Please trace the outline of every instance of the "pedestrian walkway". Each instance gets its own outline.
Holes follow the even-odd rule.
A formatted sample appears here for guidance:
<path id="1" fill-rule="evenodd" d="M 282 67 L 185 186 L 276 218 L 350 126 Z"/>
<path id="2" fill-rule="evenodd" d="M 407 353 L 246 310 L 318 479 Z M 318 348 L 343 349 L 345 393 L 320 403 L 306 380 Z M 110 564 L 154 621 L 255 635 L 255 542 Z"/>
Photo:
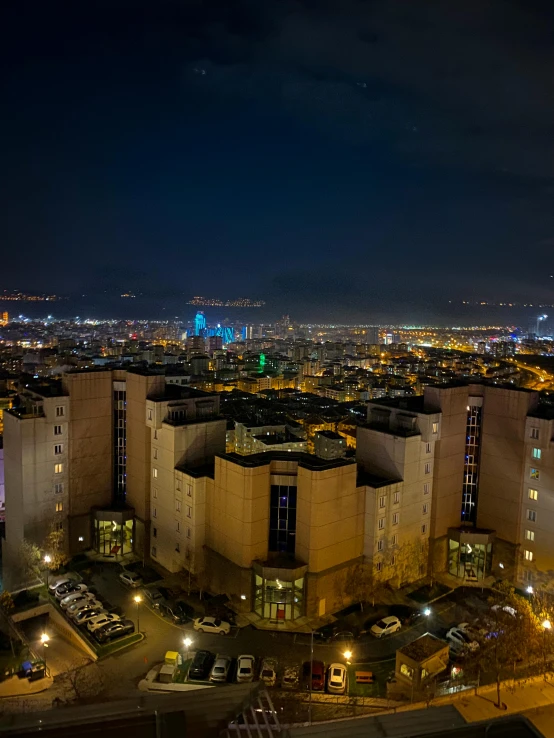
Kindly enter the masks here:
<path id="1" fill-rule="evenodd" d="M 45 677 L 32 682 L 27 678 L 19 678 L 16 674 L 0 683 L 0 698 L 4 698 L 26 696 L 44 691 L 50 688 L 53 683 L 53 677 Z"/>
<path id="2" fill-rule="evenodd" d="M 506 683 L 502 686 L 500 696 L 503 705 L 502 709 L 496 706 L 497 697 L 496 684 L 480 687 L 477 694 L 472 693 L 461 697 L 454 702 L 455 706 L 467 722 L 477 722 L 511 714 L 527 712 L 547 707 L 554 706 L 554 683 L 544 680 L 543 676 L 531 678 L 524 682 Z"/>

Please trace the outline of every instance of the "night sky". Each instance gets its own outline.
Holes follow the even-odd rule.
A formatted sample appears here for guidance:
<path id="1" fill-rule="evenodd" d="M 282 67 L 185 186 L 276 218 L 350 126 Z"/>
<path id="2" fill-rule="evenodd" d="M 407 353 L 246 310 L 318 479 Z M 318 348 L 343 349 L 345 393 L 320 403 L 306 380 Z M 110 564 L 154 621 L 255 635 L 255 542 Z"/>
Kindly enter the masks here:
<path id="1" fill-rule="evenodd" d="M 299 318 L 348 320 L 386 313 L 418 318 L 450 299 L 553 299 L 554 247 L 554 6 L 551 0 L 462 0 L 259 0 L 248 2 L 187 0 L 32 2 L 16 0 L 0 11 L 1 100 L 0 141 L 0 249 L 0 287 L 109 297 L 130 289 L 175 308 L 189 294 L 266 299 L 275 316 L 285 311 Z"/>

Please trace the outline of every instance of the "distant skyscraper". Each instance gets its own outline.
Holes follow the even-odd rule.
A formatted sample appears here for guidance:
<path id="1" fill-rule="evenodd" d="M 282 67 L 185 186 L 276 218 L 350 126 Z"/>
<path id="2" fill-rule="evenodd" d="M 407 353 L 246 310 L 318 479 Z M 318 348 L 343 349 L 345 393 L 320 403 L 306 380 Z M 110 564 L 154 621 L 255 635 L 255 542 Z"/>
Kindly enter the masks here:
<path id="1" fill-rule="evenodd" d="M 379 331 L 378 327 L 373 326 L 368 328 L 366 332 L 367 338 L 367 344 L 379 344 L 380 342 Z"/>
<path id="2" fill-rule="evenodd" d="M 206 321 L 204 313 L 202 311 L 198 311 L 195 317 L 195 336 L 203 335 L 203 331 L 205 331 L 206 327 Z"/>

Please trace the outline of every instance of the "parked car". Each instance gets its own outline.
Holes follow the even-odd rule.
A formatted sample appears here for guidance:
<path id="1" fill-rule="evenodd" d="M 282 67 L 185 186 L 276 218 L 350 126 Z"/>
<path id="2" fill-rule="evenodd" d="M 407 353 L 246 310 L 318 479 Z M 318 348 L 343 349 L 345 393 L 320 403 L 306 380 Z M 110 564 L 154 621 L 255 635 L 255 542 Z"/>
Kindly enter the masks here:
<path id="1" fill-rule="evenodd" d="M 104 627 L 113 622 L 120 621 L 121 619 L 119 615 L 112 613 L 104 612 L 89 620 L 87 626 L 89 632 L 93 633 L 98 630 Z"/>
<path id="2" fill-rule="evenodd" d="M 145 600 L 153 607 L 157 609 L 161 603 L 165 602 L 165 599 L 159 589 L 155 588 L 146 588 L 142 590 Z"/>
<path id="3" fill-rule="evenodd" d="M 230 630 L 230 624 L 222 620 L 207 616 L 206 616 L 195 619 L 193 628 L 200 633 L 206 632 L 207 633 L 218 633 L 222 635 L 229 634 Z"/>
<path id="4" fill-rule="evenodd" d="M 400 620 L 402 625 L 412 625 L 419 621 L 423 616 L 423 611 L 419 609 L 408 606 L 410 605 L 394 604 L 389 607 L 389 615 L 396 616 Z"/>
<path id="5" fill-rule="evenodd" d="M 83 600 L 75 601 L 68 606 L 65 610 L 65 612 L 68 617 L 72 617 L 75 613 L 85 608 L 90 607 L 95 607 L 102 610 L 102 603 L 96 599 L 92 599 L 84 598 Z"/>
<path id="6" fill-rule="evenodd" d="M 394 616 L 388 616 L 383 618 L 373 625 L 370 630 L 371 635 L 379 638 L 397 632 L 401 627 L 401 623 L 398 617 Z"/>
<path id="7" fill-rule="evenodd" d="M 194 608 L 186 603 L 179 601 L 172 604 L 164 603 L 160 603 L 159 610 L 162 615 L 177 624 L 185 624 L 194 621 Z"/>
<path id="8" fill-rule="evenodd" d="M 287 689 L 294 689 L 298 688 L 299 684 L 299 672 L 300 670 L 298 666 L 289 666 L 284 669 L 283 676 L 281 682 L 282 688 Z"/>
<path id="9" fill-rule="evenodd" d="M 58 600 L 62 600 L 63 599 L 70 594 L 87 591 L 88 587 L 84 584 L 78 583 L 72 581 L 66 584 L 62 585 L 55 590 L 55 595 Z"/>
<path id="10" fill-rule="evenodd" d="M 83 592 L 81 591 L 72 593 L 63 598 L 59 603 L 62 609 L 67 609 L 71 605 L 78 602 L 84 602 L 89 601 L 95 599 L 95 595 L 87 590 L 88 591 Z"/>
<path id="11" fill-rule="evenodd" d="M 254 675 L 255 657 L 251 655 L 239 655 L 237 662 L 237 682 L 249 682 L 253 681 Z"/>
<path id="12" fill-rule="evenodd" d="M 99 642 L 103 643 L 119 637 L 125 636 L 133 633 L 135 629 L 134 623 L 129 620 L 121 620 L 109 624 L 98 630 L 95 634 L 95 636 Z"/>
<path id="13" fill-rule="evenodd" d="M 454 652 L 458 652 L 466 650 L 475 651 L 479 648 L 479 643 L 463 630 L 457 627 L 453 627 L 447 632 L 446 637 L 450 647 Z"/>
<path id="14" fill-rule="evenodd" d="M 277 677 L 277 660 L 269 658 L 265 658 L 262 663 L 260 671 L 260 679 L 265 685 L 269 687 L 273 687 L 276 685 Z"/>
<path id="15" fill-rule="evenodd" d="M 231 658 L 225 655 L 218 654 L 216 658 L 210 674 L 210 681 L 219 683 L 227 681 L 229 670 L 231 663 Z"/>
<path id="16" fill-rule="evenodd" d="M 315 660 L 312 662 L 308 661 L 303 664 L 302 671 L 302 676 L 303 688 L 314 691 L 323 691 L 325 682 L 325 673 L 324 662 Z M 311 674 L 311 680 L 310 677 L 310 672 Z"/>
<path id="17" fill-rule="evenodd" d="M 72 620 L 78 625 L 82 625 L 86 623 L 93 618 L 101 614 L 102 614 L 102 610 L 98 608 L 94 607 L 86 607 L 77 612 L 72 616 Z"/>
<path id="18" fill-rule="evenodd" d="M 215 656 L 211 651 L 204 650 L 197 651 L 189 668 L 188 676 L 192 679 L 202 680 L 208 678 L 212 667 L 215 661 Z"/>
<path id="19" fill-rule="evenodd" d="M 329 667 L 327 673 L 327 692 L 334 694 L 344 694 L 346 690 L 347 672 L 346 667 L 340 663 L 332 663 Z"/>
<path id="20" fill-rule="evenodd" d="M 497 604 L 491 607 L 491 611 L 496 612 L 494 613 L 499 613 L 503 612 L 508 614 L 513 617 L 516 617 L 517 613 L 516 609 L 508 605 L 501 606 Z"/>
<path id="21" fill-rule="evenodd" d="M 58 587 L 59 587 L 75 581 L 76 580 L 67 575 L 61 575 L 53 578 L 49 578 L 48 587 L 49 591 L 53 594 Z"/>
<path id="22" fill-rule="evenodd" d="M 128 586 L 132 588 L 136 588 L 142 586 L 143 582 L 142 577 L 138 574 L 125 570 L 119 574 L 119 578 L 121 582 Z"/>

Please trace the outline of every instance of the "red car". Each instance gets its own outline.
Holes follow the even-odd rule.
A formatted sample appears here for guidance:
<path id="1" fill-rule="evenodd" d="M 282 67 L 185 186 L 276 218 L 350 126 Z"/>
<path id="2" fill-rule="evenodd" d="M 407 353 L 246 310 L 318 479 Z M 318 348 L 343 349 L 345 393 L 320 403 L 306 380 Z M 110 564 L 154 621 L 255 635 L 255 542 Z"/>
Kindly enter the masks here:
<path id="1" fill-rule="evenodd" d="M 316 691 L 323 691 L 325 684 L 325 671 L 324 662 L 315 660 L 312 662 L 308 661 L 303 663 L 302 671 L 303 679 L 302 679 L 305 689 Z M 311 671 L 311 681 L 310 678 L 310 669 Z"/>

